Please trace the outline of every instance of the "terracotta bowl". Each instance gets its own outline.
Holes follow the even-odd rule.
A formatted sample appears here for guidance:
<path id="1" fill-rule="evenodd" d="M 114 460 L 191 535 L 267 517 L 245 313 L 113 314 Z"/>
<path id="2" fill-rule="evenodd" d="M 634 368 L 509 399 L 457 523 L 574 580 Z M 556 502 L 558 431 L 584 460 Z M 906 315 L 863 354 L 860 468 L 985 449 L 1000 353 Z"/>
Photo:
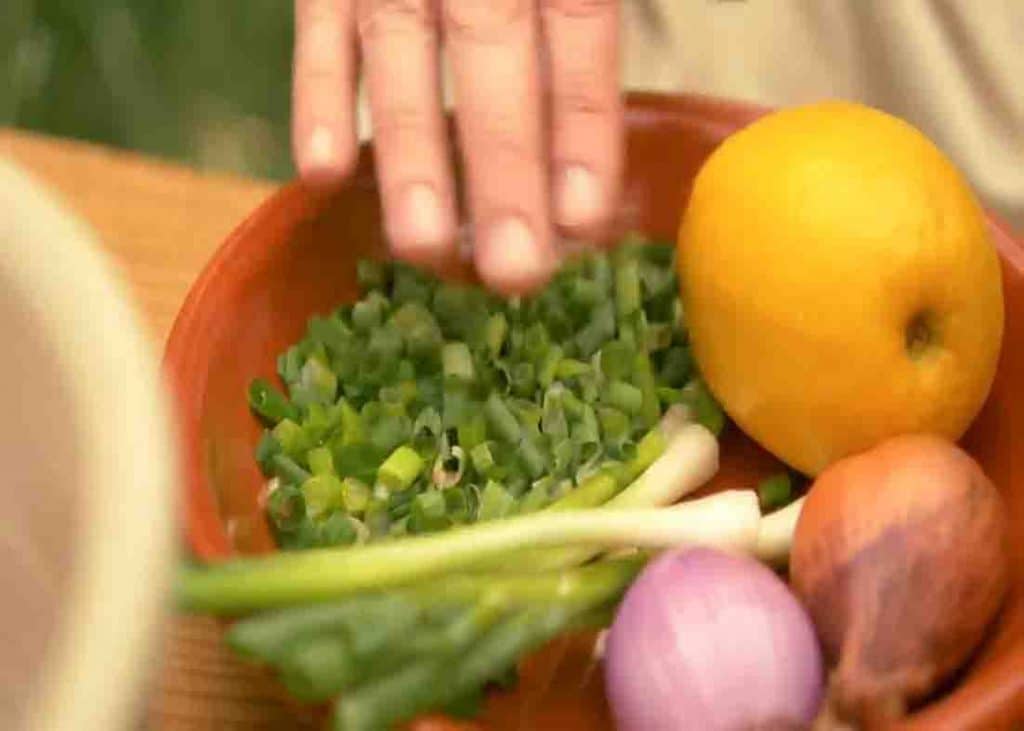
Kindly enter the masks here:
<path id="1" fill-rule="evenodd" d="M 364 150 L 354 182 L 331 198 L 318 198 L 295 183 L 277 192 L 234 231 L 196 282 L 180 313 L 167 347 L 165 364 L 174 385 L 184 434 L 188 539 L 196 555 L 212 561 L 235 552 L 250 553 L 274 550 L 256 499 L 262 482 L 252 455 L 260 429 L 246 407 L 245 389 L 253 376 L 275 377 L 275 354 L 302 336 L 308 318 L 356 296 L 355 263 L 359 257 L 384 254 L 371 151 Z M 1024 465 L 1011 435 L 1024 424 L 1024 245 L 993 217 L 992 233 L 1003 259 L 1007 314 L 1005 345 L 999 373 L 989 403 L 964 441 L 1003 491 L 1010 507 L 1014 537 L 1012 560 L 1016 579 L 1011 599 L 991 637 L 955 688 L 909 720 L 909 726 L 1000 729 L 1024 717 L 1024 605 L 1021 594 L 1024 571 Z M 646 95 L 631 95 L 628 105 L 628 157 L 624 208 L 628 223 L 650 234 L 673 238 L 692 178 L 705 158 L 726 136 L 764 113 L 763 109 L 705 98 Z M 518 691 L 493 695 L 480 721 L 486 728 L 595 729 L 611 727 L 601 691 L 601 674 L 589 664 L 587 642 L 568 637 L 528 660 Z M 734 430 L 726 437 L 723 468 L 714 487 L 746 486 L 775 466 L 771 459 Z"/>

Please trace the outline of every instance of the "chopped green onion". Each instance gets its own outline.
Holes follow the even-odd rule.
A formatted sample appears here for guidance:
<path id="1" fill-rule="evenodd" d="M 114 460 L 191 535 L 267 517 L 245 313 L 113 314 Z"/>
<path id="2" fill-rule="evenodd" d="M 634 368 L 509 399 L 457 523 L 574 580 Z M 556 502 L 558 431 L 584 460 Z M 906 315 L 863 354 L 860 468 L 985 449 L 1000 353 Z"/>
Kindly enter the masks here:
<path id="1" fill-rule="evenodd" d="M 508 406 L 524 429 L 536 435 L 539 431 L 543 415 L 543 408 L 532 400 L 516 398 L 507 401 Z"/>
<path id="2" fill-rule="evenodd" d="M 616 460 L 627 462 L 635 458 L 638 449 L 636 444 L 632 441 L 628 439 L 624 439 L 619 441 L 611 443 L 608 447 L 608 456 Z"/>
<path id="3" fill-rule="evenodd" d="M 690 377 L 693 369 L 693 360 L 689 349 L 684 346 L 675 346 L 666 351 L 659 374 L 659 379 L 664 385 L 677 388 L 683 387 Z"/>
<path id="4" fill-rule="evenodd" d="M 281 484 L 267 496 L 267 512 L 272 522 L 278 530 L 288 532 L 296 530 L 306 518 L 306 505 L 302 492 L 295 486 L 288 484 Z"/>
<path id="5" fill-rule="evenodd" d="M 312 518 L 317 518 L 339 508 L 343 507 L 343 489 L 341 481 L 332 474 L 314 474 L 302 483 L 301 488 L 306 505 L 308 515 Z"/>
<path id="6" fill-rule="evenodd" d="M 603 436 L 606 441 L 613 443 L 620 443 L 629 437 L 631 430 L 631 418 L 625 413 L 615 408 L 607 407 L 602 407 L 597 410 L 597 414 Z"/>
<path id="7" fill-rule="evenodd" d="M 580 277 L 572 279 L 569 289 L 569 297 L 571 304 L 581 311 L 589 311 L 598 302 L 602 295 L 601 288 L 597 282 L 584 278 Z"/>
<path id="8" fill-rule="evenodd" d="M 298 346 L 293 346 L 278 357 L 277 366 L 278 372 L 282 380 L 289 385 L 298 381 L 300 377 L 302 364 L 304 357 Z"/>
<path id="9" fill-rule="evenodd" d="M 617 314 L 621 317 L 629 315 L 641 308 L 641 291 L 639 273 L 639 265 L 636 259 L 623 259 L 616 268 L 615 275 L 615 290 Z"/>
<path id="10" fill-rule="evenodd" d="M 357 273 L 364 293 L 359 301 L 308 320 L 306 338 L 278 358 L 278 369 L 288 387 L 287 396 L 260 379 L 250 384 L 251 409 L 273 429 L 262 436 L 256 456 L 265 474 L 299 487 L 312 477 L 330 476 L 343 486 L 341 508 L 348 516 L 369 514 L 369 530 L 374 537 L 423 529 L 411 508 L 416 497 L 436 485 L 459 495 L 461 520 L 472 522 L 478 513 L 481 492 L 468 482 L 497 483 L 506 494 L 532 505 L 561 492 L 571 494 L 597 474 L 618 470 L 608 459 L 632 463 L 642 449 L 639 439 L 667 406 L 681 401 L 700 421 L 714 426 L 718 405 L 701 391 L 702 383 L 686 386 L 694 371 L 685 332 L 678 327 L 680 314 L 672 246 L 656 247 L 630 236 L 611 254 L 588 255 L 566 265 L 543 292 L 502 302 L 478 287 L 442 282 L 404 263 L 360 262 Z M 292 548 L 318 544 L 316 529 L 302 525 L 287 538 Z M 406 475 L 394 472 L 396 455 L 404 449 L 416 453 L 418 465 Z M 387 503 L 387 520 L 376 519 L 372 491 Z M 331 512 L 313 500 L 313 514 L 327 516 Z M 461 522 L 449 511 L 446 520 Z"/>
<path id="11" fill-rule="evenodd" d="M 354 543 L 357 538 L 356 530 L 350 518 L 344 512 L 335 511 L 326 518 L 318 527 L 318 545 L 327 547 L 348 545 Z"/>
<path id="12" fill-rule="evenodd" d="M 682 403 L 684 399 L 682 389 L 667 387 L 658 387 L 656 390 L 660 403 L 666 407 L 677 404 Z"/>
<path id="13" fill-rule="evenodd" d="M 507 319 L 503 313 L 498 312 L 494 314 L 488 319 L 485 329 L 485 342 L 489 353 L 492 358 L 497 358 L 503 348 L 509 329 Z"/>
<path id="14" fill-rule="evenodd" d="M 443 402 L 442 423 L 444 429 L 456 428 L 472 416 L 479 407 L 470 397 L 464 384 L 457 382 L 447 382 L 443 391 Z"/>
<path id="15" fill-rule="evenodd" d="M 576 346 L 583 357 L 588 358 L 601 347 L 602 343 L 615 335 L 615 310 L 612 304 L 606 302 L 593 310 L 589 321 L 584 328 L 579 331 L 575 338 Z"/>
<path id="16" fill-rule="evenodd" d="M 565 389 L 549 389 L 545 395 L 542 408 L 541 429 L 545 436 L 552 440 L 560 441 L 567 440 L 569 433 L 568 422 L 562 398 Z"/>
<path id="17" fill-rule="evenodd" d="M 449 527 L 451 523 L 447 516 L 447 504 L 444 496 L 439 490 L 428 490 L 416 496 L 412 502 L 408 526 L 411 533 L 422 533 L 442 530 Z"/>
<path id="18" fill-rule="evenodd" d="M 332 454 L 329 448 L 321 446 L 310 450 L 307 454 L 307 462 L 311 472 L 315 475 L 334 475 L 335 473 Z"/>
<path id="19" fill-rule="evenodd" d="M 424 469 L 425 463 L 418 453 L 410 447 L 404 445 L 395 449 L 379 467 L 377 475 L 377 481 L 391 491 L 405 490 L 414 482 Z"/>
<path id="20" fill-rule="evenodd" d="M 409 388 L 408 384 L 403 382 L 414 382 L 416 377 L 416 368 L 412 361 L 404 359 L 399 362 L 396 377 L 401 380 L 404 388 Z M 416 388 L 412 395 L 418 395 L 418 388 Z"/>
<path id="21" fill-rule="evenodd" d="M 395 301 L 401 304 L 412 302 L 423 304 L 429 301 L 431 294 L 431 286 L 422 273 L 411 266 L 399 263 L 394 266 L 392 296 Z"/>
<path id="22" fill-rule="evenodd" d="M 519 423 L 504 401 L 496 394 L 491 394 L 486 401 L 483 409 L 491 433 L 503 441 L 515 444 L 519 441 L 521 430 Z"/>
<path id="23" fill-rule="evenodd" d="M 784 472 L 765 479 L 758 484 L 757 491 L 762 510 L 766 512 L 785 506 L 792 500 L 792 494 L 793 490 L 790 475 Z"/>
<path id="24" fill-rule="evenodd" d="M 470 451 L 470 457 L 474 470 L 479 474 L 483 476 L 488 476 L 495 465 L 495 460 L 489 443 L 483 442 L 474 447 Z"/>
<path id="25" fill-rule="evenodd" d="M 265 430 L 263 433 L 255 451 L 255 457 L 263 473 L 267 475 L 272 473 L 272 458 L 276 455 L 281 453 L 282 448 L 280 443 L 269 430 Z"/>
<path id="26" fill-rule="evenodd" d="M 576 450 L 572 441 L 567 438 L 556 442 L 552 447 L 552 471 L 554 476 L 563 476 L 567 474 L 569 469 L 576 454 Z"/>
<path id="27" fill-rule="evenodd" d="M 262 379 L 256 379 L 250 384 L 248 393 L 249 403 L 252 409 L 270 424 L 276 424 L 284 419 L 298 420 L 300 411 L 278 390 L 266 381 Z"/>
<path id="28" fill-rule="evenodd" d="M 454 522 L 467 522 L 470 518 L 470 512 L 471 508 L 468 493 L 464 488 L 457 486 L 443 491 L 443 496 L 445 500 L 447 516 Z"/>
<path id="29" fill-rule="evenodd" d="M 604 295 L 610 293 L 612 285 L 612 268 L 608 257 L 594 257 L 590 262 L 590 274 L 600 294 Z"/>
<path id="30" fill-rule="evenodd" d="M 557 377 L 561 379 L 569 379 L 574 378 L 591 373 L 591 366 L 587 363 L 569 358 L 564 358 L 558 364 L 556 370 Z"/>
<path id="31" fill-rule="evenodd" d="M 571 439 L 579 446 L 589 443 L 600 444 L 600 435 L 599 424 L 596 412 L 589 404 L 583 406 L 579 420 L 574 423 L 571 428 Z"/>
<path id="32" fill-rule="evenodd" d="M 511 372 L 511 389 L 517 396 L 525 398 L 532 396 L 536 387 L 535 370 L 533 364 L 529 362 L 516 363 Z"/>
<path id="33" fill-rule="evenodd" d="M 358 515 L 364 512 L 369 502 L 371 495 L 371 490 L 365 483 L 353 477 L 346 477 L 341 481 L 342 491 L 342 495 L 341 500 L 343 508 L 350 514 Z"/>
<path id="34" fill-rule="evenodd" d="M 333 446 L 334 464 L 338 475 L 342 477 L 353 477 L 369 484 L 375 480 L 378 467 L 388 453 L 370 443 L 342 444 Z"/>
<path id="35" fill-rule="evenodd" d="M 387 303 L 386 299 L 378 293 L 372 293 L 354 305 L 351 315 L 352 323 L 356 330 L 363 333 L 368 333 L 380 326 Z"/>
<path id="36" fill-rule="evenodd" d="M 523 437 L 519 445 L 519 454 L 531 477 L 535 479 L 543 475 L 547 466 L 547 460 L 539 447 L 533 439 Z"/>
<path id="37" fill-rule="evenodd" d="M 379 397 L 381 402 L 389 406 L 396 407 L 403 407 L 415 398 L 415 383 L 411 383 L 411 389 L 402 382 L 394 386 L 385 386 L 380 388 L 379 393 Z"/>
<path id="38" fill-rule="evenodd" d="M 557 376 L 559 363 L 562 361 L 564 351 L 559 345 L 553 344 L 542 356 L 538 365 L 536 374 L 537 380 L 541 387 L 546 389 L 551 386 Z"/>
<path id="39" fill-rule="evenodd" d="M 675 333 L 673 325 L 666 323 L 655 323 L 647 326 L 646 331 L 645 347 L 650 352 L 662 351 L 671 345 Z"/>
<path id="40" fill-rule="evenodd" d="M 412 420 L 403 413 L 389 413 L 385 412 L 373 419 L 370 424 L 368 436 L 368 441 L 387 453 L 412 439 Z"/>
<path id="41" fill-rule="evenodd" d="M 408 351 L 411 356 L 418 358 L 430 357 L 443 342 L 443 334 L 435 318 L 422 304 L 415 302 L 409 302 L 404 305 L 392 316 L 391 321 L 397 330 L 403 337 Z"/>
<path id="42" fill-rule="evenodd" d="M 543 323 L 538 321 L 529 326 L 525 332 L 523 347 L 523 353 L 524 357 L 533 362 L 538 361 L 550 347 L 550 339 L 547 331 Z"/>
<path id="43" fill-rule="evenodd" d="M 317 317 L 311 318 L 308 325 L 309 336 L 313 341 L 322 345 L 331 353 L 342 355 L 347 353 L 351 347 L 353 333 L 342 320 L 335 316 L 325 318 Z"/>
<path id="44" fill-rule="evenodd" d="M 389 537 L 398 537 L 408 534 L 408 529 L 409 515 L 407 514 L 398 519 L 392 519 L 388 533 Z"/>
<path id="45" fill-rule="evenodd" d="M 402 334 L 394 324 L 390 322 L 382 326 L 374 328 L 367 344 L 368 354 L 379 356 L 387 365 L 399 358 L 404 346 Z"/>
<path id="46" fill-rule="evenodd" d="M 515 503 L 515 498 L 499 483 L 489 480 L 481 493 L 477 519 L 481 521 L 485 521 L 504 517 L 512 513 Z"/>
<path id="47" fill-rule="evenodd" d="M 300 485 L 311 477 L 310 473 L 285 454 L 276 454 L 271 461 L 274 474 L 284 482 L 296 485 Z"/>
<path id="48" fill-rule="evenodd" d="M 309 447 L 307 436 L 301 426 L 290 419 L 286 418 L 279 422 L 272 431 L 272 434 L 280 445 L 283 451 L 289 455 L 294 456 L 304 453 Z"/>
<path id="49" fill-rule="evenodd" d="M 696 420 L 707 428 L 715 435 L 719 435 L 725 426 L 726 418 L 724 412 L 702 379 L 695 379 L 683 388 L 683 403 L 693 409 Z"/>
<path id="50" fill-rule="evenodd" d="M 472 357 L 468 346 L 462 342 L 451 342 L 444 344 L 441 350 L 442 369 L 445 377 L 466 381 L 474 381 L 474 370 Z"/>
<path id="51" fill-rule="evenodd" d="M 549 503 L 551 498 L 547 484 L 535 484 L 520 501 L 518 513 L 522 514 L 526 514 L 534 512 L 543 508 Z"/>
<path id="52" fill-rule="evenodd" d="M 342 441 L 343 444 L 354 444 L 362 442 L 365 438 L 365 434 L 360 414 L 348 401 L 342 400 L 339 404 L 340 410 Z"/>
<path id="53" fill-rule="evenodd" d="M 414 437 L 422 435 L 432 439 L 438 438 L 442 431 L 442 421 L 441 416 L 437 409 L 432 406 L 425 406 L 419 413 L 413 424 L 412 430 Z"/>
<path id="54" fill-rule="evenodd" d="M 563 389 L 560 396 L 562 404 L 565 408 L 567 416 L 573 419 L 577 419 L 582 418 L 583 411 L 585 405 L 571 390 Z"/>
<path id="55" fill-rule="evenodd" d="M 642 409 L 644 396 L 641 389 L 623 381 L 613 381 L 607 387 L 606 397 L 609 404 L 629 414 L 634 415 L 639 413 Z"/>
<path id="56" fill-rule="evenodd" d="M 367 505 L 364 515 L 364 522 L 372 537 L 377 538 L 388 534 L 390 529 L 391 521 L 386 500 L 371 499 Z"/>
<path id="57" fill-rule="evenodd" d="M 311 446 L 321 443 L 335 425 L 332 420 L 336 415 L 329 413 L 327 408 L 324 404 L 317 402 L 307 403 L 305 408 L 306 414 L 302 422 L 302 427 L 305 437 L 305 443 Z"/>
<path id="58" fill-rule="evenodd" d="M 476 412 L 469 417 L 458 424 L 457 429 L 458 443 L 463 449 L 470 450 L 485 441 L 487 437 L 487 425 L 485 416 L 480 412 Z"/>
<path id="59" fill-rule="evenodd" d="M 651 361 L 646 352 L 640 351 L 635 357 L 633 382 L 642 391 L 642 404 L 640 412 L 641 421 L 645 428 L 653 427 L 657 422 L 661 414 L 659 402 L 656 390 L 657 385 Z"/>
<path id="60" fill-rule="evenodd" d="M 621 340 L 614 340 L 605 344 L 600 351 L 600 366 L 605 377 L 614 380 L 621 380 L 629 378 L 633 370 L 635 354 L 635 348 L 628 343 Z"/>

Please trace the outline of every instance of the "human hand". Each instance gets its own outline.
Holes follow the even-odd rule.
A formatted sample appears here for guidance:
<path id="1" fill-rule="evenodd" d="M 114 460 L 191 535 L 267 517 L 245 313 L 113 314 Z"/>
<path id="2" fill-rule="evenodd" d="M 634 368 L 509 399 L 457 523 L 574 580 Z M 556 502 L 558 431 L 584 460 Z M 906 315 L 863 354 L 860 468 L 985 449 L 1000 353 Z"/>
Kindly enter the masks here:
<path id="1" fill-rule="evenodd" d="M 561 257 L 554 230 L 569 236 L 593 235 L 609 220 L 617 202 L 622 151 L 618 61 L 618 2 L 614 0 L 296 0 L 292 139 L 295 160 L 302 178 L 317 185 L 337 182 L 352 171 L 358 147 L 355 119 L 357 55 L 362 65 L 374 129 L 375 155 L 387 233 L 395 256 L 430 267 L 456 255 L 457 220 L 454 182 L 441 97 L 439 50 L 443 42 L 453 78 L 458 141 L 465 168 L 467 198 L 474 231 L 474 261 L 482 280 L 494 289 L 514 295 L 543 284 Z"/>

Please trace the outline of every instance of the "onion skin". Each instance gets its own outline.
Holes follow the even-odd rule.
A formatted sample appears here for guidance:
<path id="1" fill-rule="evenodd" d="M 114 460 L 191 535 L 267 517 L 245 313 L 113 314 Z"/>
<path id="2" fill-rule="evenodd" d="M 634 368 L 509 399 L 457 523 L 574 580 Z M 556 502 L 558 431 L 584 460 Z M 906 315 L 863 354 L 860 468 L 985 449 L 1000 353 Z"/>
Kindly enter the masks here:
<path id="1" fill-rule="evenodd" d="M 775 730 L 808 728 L 819 707 L 823 693 L 824 674 L 822 658 L 811 621 L 803 607 L 781 579 L 754 559 L 703 548 L 691 548 L 664 554 L 650 564 L 635 581 L 621 603 L 605 644 L 605 687 L 618 731 L 676 731 L 680 729 L 719 731 Z"/>
<path id="2" fill-rule="evenodd" d="M 894 438 L 862 454 L 841 460 L 824 471 L 812 485 L 796 527 L 790 565 L 791 583 L 812 616 L 829 663 L 835 666 L 829 685 L 829 698 L 817 727 L 832 728 L 843 724 L 875 729 L 898 719 L 939 687 L 971 656 L 1001 605 L 1008 583 L 1005 512 L 1000 494 L 975 461 L 958 447 L 937 437 L 914 435 Z"/>

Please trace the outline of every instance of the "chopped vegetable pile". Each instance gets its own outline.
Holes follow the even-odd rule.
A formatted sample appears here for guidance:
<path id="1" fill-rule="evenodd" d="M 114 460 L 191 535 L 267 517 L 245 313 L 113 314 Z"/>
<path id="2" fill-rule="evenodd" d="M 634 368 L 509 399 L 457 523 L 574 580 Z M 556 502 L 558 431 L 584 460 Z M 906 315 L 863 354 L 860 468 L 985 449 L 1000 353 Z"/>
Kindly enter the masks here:
<path id="1" fill-rule="evenodd" d="M 609 559 L 608 548 L 662 548 L 694 543 L 754 553 L 763 545 L 758 497 L 752 490 L 723 493 L 669 508 L 711 478 L 718 469 L 718 435 L 726 419 L 693 367 L 677 291 L 673 248 L 629 236 L 613 253 L 589 255 L 567 266 L 546 289 L 528 299 L 501 301 L 477 287 L 440 282 L 404 265 L 360 262 L 361 300 L 310 321 L 306 337 L 278 358 L 287 396 L 263 379 L 250 384 L 249 405 L 267 425 L 256 456 L 268 480 L 266 511 L 280 547 L 294 550 L 183 570 L 176 593 L 183 609 L 244 617 L 232 626 L 228 641 L 236 651 L 272 667 L 294 696 L 307 702 L 334 699 L 334 726 L 348 730 L 385 728 L 429 710 L 472 715 L 488 685 L 510 681 L 521 656 L 568 629 L 607 626 L 615 606 L 648 557 L 640 552 Z M 762 490 L 764 503 L 786 501 L 789 482 Z M 774 554 L 788 550 L 783 535 L 769 543 Z"/>
<path id="2" fill-rule="evenodd" d="M 478 287 L 441 282 L 406 265 L 363 261 L 358 265 L 362 299 L 309 322 L 306 337 L 279 357 L 277 369 L 287 388 L 287 396 L 262 378 L 251 382 L 249 404 L 268 426 L 256 456 L 270 483 L 266 509 L 280 547 L 293 549 L 348 544 L 532 512 L 563 499 L 604 468 L 635 459 L 642 437 L 657 423 L 667 405 L 680 403 L 715 434 L 724 426 L 724 415 L 694 370 L 677 292 L 673 247 L 630 236 L 611 254 L 592 254 L 565 267 L 548 287 L 530 298 L 502 301 Z M 601 503 L 586 499 L 579 507 Z"/>

